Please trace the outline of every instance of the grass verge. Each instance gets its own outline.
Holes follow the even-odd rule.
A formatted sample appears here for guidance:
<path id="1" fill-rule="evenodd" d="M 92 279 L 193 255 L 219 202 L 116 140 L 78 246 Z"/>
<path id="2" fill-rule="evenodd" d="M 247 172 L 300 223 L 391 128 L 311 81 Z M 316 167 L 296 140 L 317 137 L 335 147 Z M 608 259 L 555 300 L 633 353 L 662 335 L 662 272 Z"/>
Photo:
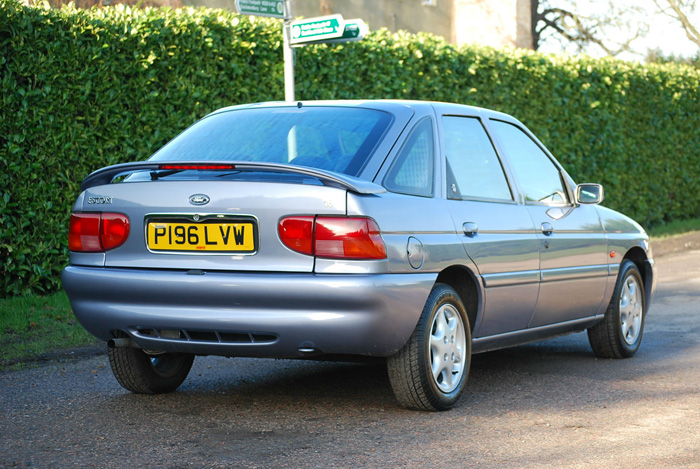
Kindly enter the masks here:
<path id="1" fill-rule="evenodd" d="M 650 237 L 658 239 L 663 239 L 670 236 L 678 235 L 695 231 L 700 231 L 700 218 L 693 218 L 691 219 L 673 221 L 669 223 L 652 228 L 647 231 Z"/>
<path id="2" fill-rule="evenodd" d="M 32 295 L 19 297 L 0 299 L 0 370 L 16 369 L 57 356 L 57 352 L 63 352 L 80 347 L 96 345 L 100 343 L 94 338 L 77 322 L 64 291 L 45 296 Z"/>

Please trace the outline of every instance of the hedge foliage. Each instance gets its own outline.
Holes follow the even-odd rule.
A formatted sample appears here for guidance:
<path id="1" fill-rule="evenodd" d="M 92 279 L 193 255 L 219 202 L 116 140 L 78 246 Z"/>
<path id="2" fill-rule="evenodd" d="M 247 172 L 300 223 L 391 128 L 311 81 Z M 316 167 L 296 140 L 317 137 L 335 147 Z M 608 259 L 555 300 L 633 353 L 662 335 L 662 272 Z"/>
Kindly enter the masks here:
<path id="1" fill-rule="evenodd" d="M 283 99 L 284 90 L 280 25 L 276 20 L 240 16 L 221 10 L 104 8 L 87 10 L 26 7 L 13 0 L 0 0 L 0 262 L 2 269 L 0 296 L 57 290 L 61 268 L 67 263 L 67 228 L 69 215 L 83 177 L 104 165 L 143 159 L 197 118 L 225 105 Z M 548 55 L 519 50 L 497 50 L 478 46 L 454 47 L 431 35 L 393 34 L 381 29 L 360 42 L 334 46 L 311 46 L 296 50 L 297 99 L 394 98 L 437 100 L 482 106 L 514 114 L 534 131 L 578 181 L 602 182 L 606 187 L 606 205 L 629 214 L 646 226 L 700 215 L 700 193 L 697 189 L 700 155 L 700 71 L 677 65 L 643 65 L 612 60 Z"/>

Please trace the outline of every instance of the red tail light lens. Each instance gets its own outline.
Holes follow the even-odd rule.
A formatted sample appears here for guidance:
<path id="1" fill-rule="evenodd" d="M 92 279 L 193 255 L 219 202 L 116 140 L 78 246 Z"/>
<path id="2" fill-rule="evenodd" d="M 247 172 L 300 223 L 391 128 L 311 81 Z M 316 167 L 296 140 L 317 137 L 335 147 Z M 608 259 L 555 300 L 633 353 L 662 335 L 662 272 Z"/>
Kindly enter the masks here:
<path id="1" fill-rule="evenodd" d="M 101 242 L 104 250 L 114 249 L 124 243 L 128 237 L 129 233 L 129 220 L 125 215 L 113 213 L 103 213 L 102 215 Z"/>
<path id="2" fill-rule="evenodd" d="M 99 240 L 100 226 L 100 214 L 90 213 L 75 213 L 71 215 L 69 233 L 69 250 L 79 252 L 98 252 L 103 250 Z"/>
<path id="3" fill-rule="evenodd" d="M 69 250 L 76 252 L 100 252 L 118 247 L 125 242 L 129 234 L 129 219 L 125 215 L 113 213 L 75 213 L 71 215 L 69 233 Z"/>
<path id="4" fill-rule="evenodd" d="M 326 218 L 318 217 L 316 221 L 315 240 L 315 254 L 319 257 L 346 259 L 386 259 L 385 247 L 377 225 L 373 220 L 366 218 Z"/>
<path id="5" fill-rule="evenodd" d="M 295 251 L 324 258 L 364 260 L 386 258 L 386 250 L 376 222 L 368 218 L 358 217 L 351 218 L 331 217 L 312 217 L 290 217 L 281 220 L 279 226 L 280 238 L 285 245 Z"/>
<path id="6" fill-rule="evenodd" d="M 301 216 L 299 217 L 291 217 L 282 219 L 279 223 L 278 230 L 281 239 L 284 245 L 293 250 L 304 254 L 313 255 L 313 234 L 314 216 Z"/>

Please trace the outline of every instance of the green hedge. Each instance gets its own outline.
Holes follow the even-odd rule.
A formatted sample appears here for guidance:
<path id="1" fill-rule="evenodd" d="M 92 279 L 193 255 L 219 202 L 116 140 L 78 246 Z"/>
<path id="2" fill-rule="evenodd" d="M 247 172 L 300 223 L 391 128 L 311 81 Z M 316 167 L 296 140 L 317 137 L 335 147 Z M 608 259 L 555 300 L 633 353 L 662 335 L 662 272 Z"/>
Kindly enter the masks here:
<path id="1" fill-rule="evenodd" d="M 67 221 L 82 179 L 93 170 L 109 164 L 143 159 L 197 118 L 224 105 L 284 99 L 280 25 L 276 20 L 243 17 L 221 10 L 130 9 L 122 7 L 87 10 L 26 7 L 12 0 L 0 0 L 0 254 L 0 296 L 57 290 L 61 268 L 67 263 Z M 456 48 L 430 35 L 392 34 L 382 29 L 360 42 L 337 46 L 314 46 L 297 49 L 297 99 L 382 98 L 429 99 L 478 105 L 511 113 L 528 125 L 562 162 L 577 181 L 602 182 L 606 187 L 607 205 L 631 215 L 647 226 L 700 215 L 700 197 L 697 187 L 700 157 L 700 73 L 691 67 L 644 65 L 608 60 L 551 56 L 517 50 L 497 50 L 475 46 Z"/>

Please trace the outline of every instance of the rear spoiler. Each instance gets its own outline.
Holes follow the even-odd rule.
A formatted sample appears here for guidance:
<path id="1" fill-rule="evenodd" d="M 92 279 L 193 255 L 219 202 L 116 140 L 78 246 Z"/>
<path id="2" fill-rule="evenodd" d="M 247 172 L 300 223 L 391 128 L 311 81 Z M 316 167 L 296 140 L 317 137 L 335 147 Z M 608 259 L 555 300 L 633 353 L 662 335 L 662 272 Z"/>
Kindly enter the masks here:
<path id="1" fill-rule="evenodd" d="M 317 169 L 285 164 L 254 162 L 218 161 L 188 161 L 166 162 L 143 161 L 113 165 L 97 170 L 86 177 L 81 185 L 81 192 L 92 187 L 109 184 L 117 177 L 141 171 L 196 170 L 219 171 L 262 171 L 292 173 L 317 178 L 325 185 L 344 189 L 359 194 L 377 194 L 386 192 L 385 188 L 372 182 L 346 175 Z"/>

